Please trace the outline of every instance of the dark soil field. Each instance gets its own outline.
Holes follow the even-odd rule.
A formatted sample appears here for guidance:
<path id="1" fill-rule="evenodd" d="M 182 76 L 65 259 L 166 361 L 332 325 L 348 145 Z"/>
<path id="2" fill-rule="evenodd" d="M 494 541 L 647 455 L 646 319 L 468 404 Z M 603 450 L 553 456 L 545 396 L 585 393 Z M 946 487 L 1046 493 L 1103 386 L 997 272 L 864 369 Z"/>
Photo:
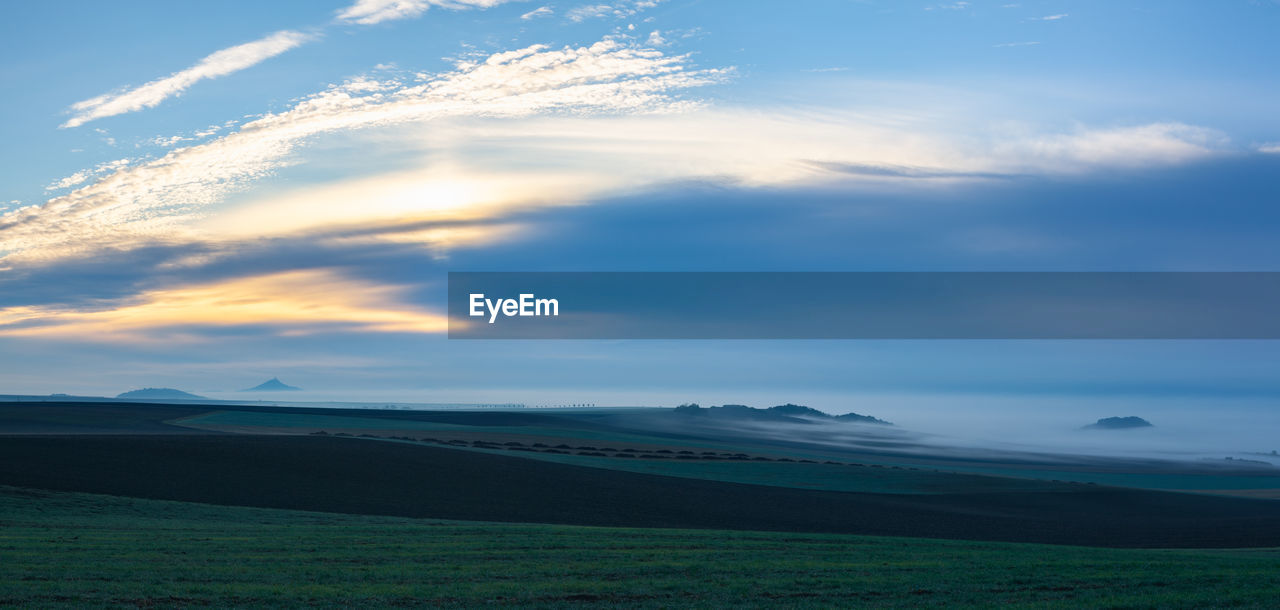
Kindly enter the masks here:
<path id="1" fill-rule="evenodd" d="M 11 436 L 0 441 L 0 485 L 231 505 L 298 509 L 344 513 L 530 523 L 842 533 L 1029 542 L 1116 547 L 1280 547 L 1280 503 L 1080 485 L 1049 492 L 901 495 L 818 491 L 729 483 L 604 470 L 453 449 L 373 440 L 314 436 L 246 436 L 77 435 L 73 436 Z"/>
<path id="2" fill-rule="evenodd" d="M 194 405 L 178 405 L 114 402 L 88 403 L 68 403 L 56 402 L 42 403 L 0 402 L 0 434 L 207 434 L 207 432 L 165 424 L 166 420 L 193 416 L 214 410 L 208 406 Z"/>
<path id="3" fill-rule="evenodd" d="M 192 430 L 163 423 L 169 420 L 193 416 L 216 411 L 233 411 L 251 413 L 270 413 L 294 415 L 344 416 L 393 421 L 419 421 L 483 427 L 502 426 L 564 426 L 576 428 L 596 428 L 601 427 L 587 419 L 547 414 L 498 411 L 414 411 L 383 409 L 352 409 L 281 407 L 229 404 L 188 404 L 140 403 L 104 400 L 99 402 L 50 401 L 30 402 L 0 402 L 0 434 L 42 433 L 63 430 L 67 433 L 108 433 L 117 431 L 183 433 Z"/>

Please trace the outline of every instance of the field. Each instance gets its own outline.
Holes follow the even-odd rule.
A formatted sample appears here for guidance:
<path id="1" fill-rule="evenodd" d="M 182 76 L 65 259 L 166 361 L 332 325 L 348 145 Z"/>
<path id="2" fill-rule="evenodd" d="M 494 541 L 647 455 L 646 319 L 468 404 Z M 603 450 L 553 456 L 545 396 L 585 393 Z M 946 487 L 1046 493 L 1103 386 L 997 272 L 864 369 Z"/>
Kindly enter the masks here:
<path id="1" fill-rule="evenodd" d="M 1280 505 L 1275 502 L 1059 483 L 1048 490 L 918 494 L 855 493 L 742 484 L 566 465 L 518 457 L 427 445 L 329 436 L 224 436 L 99 435 L 10 437 L 0 444 L 0 485 L 222 504 L 430 518 L 595 525 L 819 532 L 1135 547 L 1245 547 L 1280 546 Z"/>
<path id="2" fill-rule="evenodd" d="M 231 507 L 0 487 L 0 557 L 0 605 L 35 607 L 60 603 L 80 606 L 411 605 L 478 605 L 561 606 L 574 603 L 634 607 L 692 606 L 705 607 L 784 605 L 987 606 L 1013 603 L 1063 607 L 1268 607 L 1280 594 L 1280 551 L 1167 551 L 1046 547 L 1037 545 L 765 532 L 610 528 L 442 521 Z"/>
<path id="3" fill-rule="evenodd" d="M 1050 466 L 1033 456 L 978 460 L 880 451 L 872 442 L 849 448 L 740 434 L 734 427 L 667 431 L 642 424 L 662 417 L 642 412 L 635 419 L 602 412 L 430 412 L 109 403 L 0 404 L 0 605 L 144 606 L 561 605 L 572 602 L 631 607 L 698 606 L 955 606 L 1004 604 L 1143 607 L 1267 606 L 1280 592 L 1280 501 L 1070 482 L 1069 475 L 1178 480 L 1267 490 L 1279 487 L 1276 474 L 1252 465 L 1188 465 L 1084 461 Z"/>

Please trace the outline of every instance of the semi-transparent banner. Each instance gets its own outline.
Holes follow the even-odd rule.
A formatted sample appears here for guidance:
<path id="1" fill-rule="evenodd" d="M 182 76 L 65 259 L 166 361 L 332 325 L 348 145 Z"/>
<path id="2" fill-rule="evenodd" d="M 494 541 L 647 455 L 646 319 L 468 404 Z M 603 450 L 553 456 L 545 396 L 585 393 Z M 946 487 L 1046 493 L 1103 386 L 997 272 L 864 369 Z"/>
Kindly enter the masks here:
<path id="1" fill-rule="evenodd" d="M 450 272 L 448 283 L 449 338 L 456 339 L 1280 339 L 1280 272 Z"/>

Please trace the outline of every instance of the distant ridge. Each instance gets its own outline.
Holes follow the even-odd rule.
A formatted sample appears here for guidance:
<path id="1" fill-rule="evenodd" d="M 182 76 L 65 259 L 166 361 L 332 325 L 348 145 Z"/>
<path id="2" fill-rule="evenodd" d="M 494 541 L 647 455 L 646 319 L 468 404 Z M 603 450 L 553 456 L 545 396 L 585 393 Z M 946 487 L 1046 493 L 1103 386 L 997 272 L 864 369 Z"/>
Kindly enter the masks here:
<path id="1" fill-rule="evenodd" d="M 245 392 L 268 391 L 300 391 L 301 388 L 296 387 L 285 384 L 276 377 L 274 377 L 269 380 L 258 385 L 241 391 Z"/>
<path id="2" fill-rule="evenodd" d="M 1129 416 L 1127 417 L 1113 417 L 1103 418 L 1092 424 L 1087 425 L 1082 428 L 1091 430 L 1100 429 L 1129 429 L 1153 427 L 1153 424 L 1143 418 L 1135 416 Z"/>
<path id="3" fill-rule="evenodd" d="M 115 397 L 119 399 L 204 399 L 205 397 L 179 390 L 170 388 L 144 388 L 121 393 Z"/>
<path id="4" fill-rule="evenodd" d="M 834 416 L 810 407 L 792 404 L 781 405 L 764 409 L 759 409 L 741 405 L 725 405 L 718 407 L 703 408 L 696 404 L 689 404 L 676 407 L 673 412 L 679 415 L 724 418 L 761 420 L 809 424 L 819 420 L 825 420 L 883 425 L 894 425 L 889 422 L 871 416 L 852 413 Z"/>

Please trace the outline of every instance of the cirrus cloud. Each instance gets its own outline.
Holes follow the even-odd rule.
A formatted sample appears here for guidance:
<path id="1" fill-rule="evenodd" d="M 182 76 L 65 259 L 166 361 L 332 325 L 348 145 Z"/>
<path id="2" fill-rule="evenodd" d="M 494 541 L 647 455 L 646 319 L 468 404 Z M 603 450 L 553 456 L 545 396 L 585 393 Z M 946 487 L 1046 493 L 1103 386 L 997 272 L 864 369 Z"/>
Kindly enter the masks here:
<path id="1" fill-rule="evenodd" d="M 541 44 L 493 55 L 482 61 L 462 61 L 455 69 L 417 84 L 358 78 L 307 97 L 286 111 L 265 115 L 220 138 L 197 145 L 175 149 L 159 159 L 121 169 L 89 185 L 36 206 L 16 209 L 0 217 L 0 261 L 18 254 L 49 257 L 130 243 L 142 238 L 186 239 L 185 223 L 208 212 L 206 208 L 290 162 L 288 157 L 307 139 L 321 134 L 433 121 L 453 117 L 520 117 L 549 112 L 582 114 L 675 111 L 695 104 L 674 95 L 677 91 L 722 80 L 725 70 L 696 70 L 689 67 L 686 56 L 672 55 L 607 39 L 588 46 L 553 49 Z"/>
<path id="2" fill-rule="evenodd" d="M 283 30 L 254 41 L 216 51 L 190 67 L 139 86 L 97 96 L 71 105 L 72 117 L 62 124 L 59 128 L 74 128 L 94 120 L 155 107 L 167 99 L 181 94 L 197 82 L 222 77 L 251 67 L 315 39 L 319 34 L 290 30 Z M 358 0 L 353 4 L 339 11 L 336 19 L 337 23 L 367 25 L 394 20 L 417 17 L 433 6 L 454 10 L 493 7 L 511 0 Z"/>
<path id="3" fill-rule="evenodd" d="M 166 99 L 179 95 L 199 81 L 221 77 L 247 68 L 299 46 L 312 39 L 312 35 L 286 29 L 255 41 L 220 50 L 207 56 L 191 67 L 131 89 L 105 94 L 76 103 L 70 106 L 75 115 L 59 127 L 66 128 L 76 127 L 97 119 L 123 114 L 157 106 Z"/>
<path id="4" fill-rule="evenodd" d="M 352 5 L 339 11 L 336 18 L 339 22 L 365 25 L 369 25 L 394 20 L 418 17 L 433 6 L 456 10 L 474 8 L 489 8 L 511 0 L 358 0 Z"/>

